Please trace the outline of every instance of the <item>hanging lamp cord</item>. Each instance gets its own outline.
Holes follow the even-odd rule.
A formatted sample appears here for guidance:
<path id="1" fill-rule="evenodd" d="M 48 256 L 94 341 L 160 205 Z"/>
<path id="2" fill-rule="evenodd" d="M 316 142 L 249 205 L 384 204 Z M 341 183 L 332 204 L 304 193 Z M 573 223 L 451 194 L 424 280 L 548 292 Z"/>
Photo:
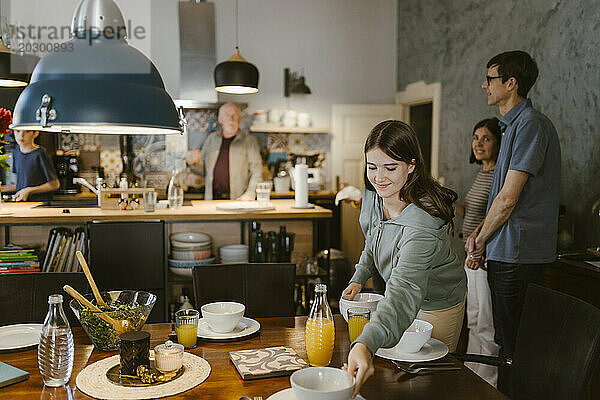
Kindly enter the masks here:
<path id="1" fill-rule="evenodd" d="M 238 9 L 239 5 L 238 0 L 236 0 L 235 16 L 236 22 L 236 35 L 235 46 L 237 50 L 239 45 L 238 36 L 239 24 L 238 13 Z"/>

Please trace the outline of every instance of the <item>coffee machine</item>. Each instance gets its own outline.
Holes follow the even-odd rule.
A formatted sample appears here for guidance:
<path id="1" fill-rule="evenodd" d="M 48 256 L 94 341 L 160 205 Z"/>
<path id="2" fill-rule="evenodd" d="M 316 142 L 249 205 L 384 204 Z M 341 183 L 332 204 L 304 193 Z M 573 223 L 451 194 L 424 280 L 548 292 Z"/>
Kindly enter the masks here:
<path id="1" fill-rule="evenodd" d="M 79 171 L 79 159 L 77 156 L 67 155 L 57 155 L 55 158 L 55 167 L 61 187 L 54 193 L 59 194 L 75 194 L 79 193 L 79 186 L 73 183 L 73 178 L 77 176 Z"/>

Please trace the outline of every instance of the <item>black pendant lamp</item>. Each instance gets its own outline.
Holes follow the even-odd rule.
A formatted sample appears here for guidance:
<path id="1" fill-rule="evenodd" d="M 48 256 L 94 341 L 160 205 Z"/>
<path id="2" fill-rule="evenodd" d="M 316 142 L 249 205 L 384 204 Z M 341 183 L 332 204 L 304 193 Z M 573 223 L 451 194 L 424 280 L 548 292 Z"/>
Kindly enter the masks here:
<path id="1" fill-rule="evenodd" d="M 217 92 L 231 94 L 252 94 L 258 92 L 259 73 L 257 67 L 242 57 L 239 51 L 238 42 L 238 1 L 236 0 L 236 7 L 235 11 L 236 17 L 236 44 L 234 54 L 226 61 L 220 63 L 216 66 L 214 71 L 215 89 Z"/>
<path id="2" fill-rule="evenodd" d="M 186 125 L 182 109 L 177 109 L 172 99 L 166 91 L 161 76 L 152 62 L 138 50 L 128 44 L 126 40 L 126 26 L 122 13 L 113 0 L 81 0 L 74 15 L 72 27 L 72 38 L 64 44 L 71 50 L 64 52 L 52 52 L 42 58 L 32 74 L 31 82 L 20 95 L 15 106 L 12 129 L 45 131 L 63 133 L 119 134 L 175 134 L 184 132 Z"/>
<path id="3" fill-rule="evenodd" d="M 28 85 L 31 76 L 31 72 L 36 63 L 40 60 L 38 57 L 27 55 L 19 55 L 14 53 L 6 46 L 0 31 L 0 87 L 9 88 L 15 88 L 24 87 Z M 0 25 L 2 20 L 1 11 L 2 6 L 0 1 Z"/>

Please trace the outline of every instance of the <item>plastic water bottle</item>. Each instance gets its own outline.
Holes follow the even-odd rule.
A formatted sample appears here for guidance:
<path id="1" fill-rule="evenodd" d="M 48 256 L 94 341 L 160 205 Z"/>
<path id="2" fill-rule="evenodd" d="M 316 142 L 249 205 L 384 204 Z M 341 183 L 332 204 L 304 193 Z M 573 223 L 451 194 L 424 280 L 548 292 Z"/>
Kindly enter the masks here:
<path id="1" fill-rule="evenodd" d="M 182 207 L 184 198 L 184 191 L 181 182 L 181 174 L 179 169 L 175 169 L 172 174 L 168 189 L 168 197 L 169 207 L 173 209 L 179 209 Z"/>
<path id="2" fill-rule="evenodd" d="M 73 336 L 69 324 L 62 307 L 63 297 L 59 294 L 49 295 L 49 310 L 43 324 L 38 351 L 38 361 L 39 369 L 45 385 L 55 387 L 64 385 L 69 381 L 72 371 L 74 356 L 74 347 Z"/>

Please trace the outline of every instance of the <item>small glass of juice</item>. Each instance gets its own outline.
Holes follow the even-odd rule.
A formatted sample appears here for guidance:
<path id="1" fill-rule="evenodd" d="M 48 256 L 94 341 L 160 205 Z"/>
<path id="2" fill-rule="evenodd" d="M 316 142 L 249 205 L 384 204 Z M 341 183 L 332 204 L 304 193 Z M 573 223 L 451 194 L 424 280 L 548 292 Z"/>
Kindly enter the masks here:
<path id="1" fill-rule="evenodd" d="M 199 311 L 192 309 L 178 310 L 175 315 L 176 323 L 177 341 L 187 349 L 195 348 L 197 339 L 197 330 L 199 318 Z"/>
<path id="2" fill-rule="evenodd" d="M 366 324 L 370 319 L 371 311 L 366 308 L 351 308 L 347 310 L 348 316 L 349 339 L 351 343 L 355 341 L 361 334 L 363 329 Z"/>

